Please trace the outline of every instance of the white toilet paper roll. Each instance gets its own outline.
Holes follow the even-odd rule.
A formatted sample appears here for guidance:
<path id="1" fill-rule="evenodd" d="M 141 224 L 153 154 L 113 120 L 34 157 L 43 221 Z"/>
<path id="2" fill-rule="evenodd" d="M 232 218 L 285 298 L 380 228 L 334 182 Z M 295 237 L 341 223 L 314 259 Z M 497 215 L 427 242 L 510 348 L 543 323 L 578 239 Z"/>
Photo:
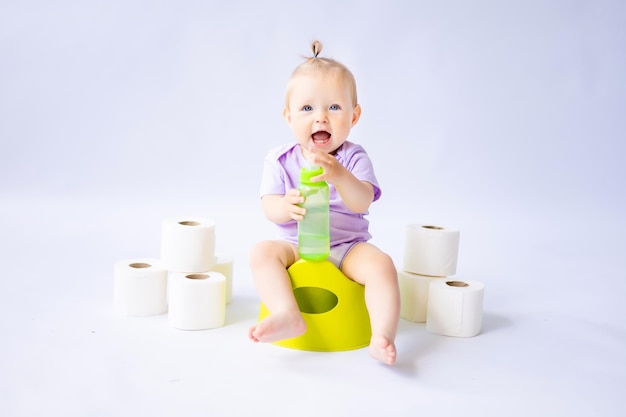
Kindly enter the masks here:
<path id="1" fill-rule="evenodd" d="M 224 326 L 225 318 L 225 278 L 223 274 L 214 271 L 205 273 L 191 273 L 169 272 L 169 309 L 168 316 L 169 322 L 173 327 L 184 330 L 199 330 L 216 328 Z"/>
<path id="2" fill-rule="evenodd" d="M 434 277 L 416 274 L 404 271 L 399 271 L 398 276 L 401 299 L 401 318 L 410 321 L 420 323 L 426 322 L 429 290 L 430 283 L 435 280 L 446 280 L 442 277 Z"/>
<path id="3" fill-rule="evenodd" d="M 209 271 L 215 263 L 215 225 L 212 220 L 198 217 L 173 217 L 165 219 L 162 223 L 161 254 L 162 262 L 169 271 L 190 272 L 200 272 Z"/>
<path id="4" fill-rule="evenodd" d="M 456 274 L 460 232 L 456 230 L 439 226 L 418 224 L 407 225 L 406 234 L 403 270 L 411 273 L 423 275 L 444 277 Z"/>
<path id="5" fill-rule="evenodd" d="M 114 311 L 118 314 L 124 316 L 147 316 L 161 314 L 167 312 L 167 303 L 166 299 L 167 289 L 167 271 L 157 259 L 133 259 L 117 261 L 114 266 Z"/>
<path id="6" fill-rule="evenodd" d="M 481 332 L 482 320 L 484 289 L 484 283 L 473 281 L 453 281 L 444 279 L 434 281 L 430 283 L 427 313 L 427 331 L 445 336 L 468 337 L 473 337 Z"/>
<path id="7" fill-rule="evenodd" d="M 232 300 L 233 269 L 233 259 L 231 256 L 221 253 L 216 253 L 216 261 L 215 265 L 210 269 L 213 271 L 218 272 L 224 275 L 226 279 L 226 303 L 230 303 Z"/>

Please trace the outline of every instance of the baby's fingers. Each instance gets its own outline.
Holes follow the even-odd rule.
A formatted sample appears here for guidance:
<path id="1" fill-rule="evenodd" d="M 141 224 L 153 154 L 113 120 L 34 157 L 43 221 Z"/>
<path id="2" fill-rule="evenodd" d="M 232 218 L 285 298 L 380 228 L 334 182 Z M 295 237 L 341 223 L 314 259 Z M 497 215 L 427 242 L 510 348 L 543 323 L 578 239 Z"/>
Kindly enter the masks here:
<path id="1" fill-rule="evenodd" d="M 296 205 L 294 205 L 289 207 L 292 209 L 288 211 L 291 219 L 298 221 L 302 220 L 303 219 L 306 212 L 306 210 Z"/>
<path id="2" fill-rule="evenodd" d="M 304 202 L 304 198 L 301 194 L 299 190 L 295 189 L 291 189 L 286 193 L 284 198 L 287 203 L 291 205 L 295 205 L 300 204 Z"/>
<path id="3" fill-rule="evenodd" d="M 284 199 L 287 207 L 286 208 L 290 218 L 297 221 L 302 220 L 306 210 L 298 205 L 304 202 L 304 198 L 301 194 L 299 190 L 295 189 L 291 189 L 285 194 Z"/>

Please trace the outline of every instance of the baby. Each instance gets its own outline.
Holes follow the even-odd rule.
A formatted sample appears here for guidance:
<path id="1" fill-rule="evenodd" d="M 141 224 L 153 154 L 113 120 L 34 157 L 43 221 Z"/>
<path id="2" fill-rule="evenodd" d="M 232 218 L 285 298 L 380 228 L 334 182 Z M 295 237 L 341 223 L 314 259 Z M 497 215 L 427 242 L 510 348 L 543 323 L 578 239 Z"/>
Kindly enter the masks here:
<path id="1" fill-rule="evenodd" d="M 256 342 L 271 342 L 299 336 L 306 331 L 306 325 L 294 297 L 287 269 L 299 259 L 297 244 L 297 223 L 307 214 L 299 205 L 305 200 L 298 190 L 300 168 L 309 163 L 323 168 L 323 173 L 311 180 L 328 182 L 330 190 L 330 227 L 331 249 L 329 259 L 349 278 L 365 286 L 365 300 L 370 316 L 372 335 L 368 351 L 373 358 L 390 365 L 396 361 L 395 338 L 399 320 L 400 300 L 396 269 L 390 257 L 368 241 L 371 237 L 368 230 L 368 221 L 365 217 L 372 202 L 377 200 L 381 194 L 371 161 L 363 147 L 347 140 L 352 127 L 359 121 L 361 108 L 357 101 L 356 84 L 353 75 L 344 65 L 333 59 L 318 57 L 323 45 L 316 40 L 312 45 L 313 55 L 296 68 L 288 81 L 283 116 L 293 132 L 297 142 L 271 150 L 266 157 L 261 183 L 261 205 L 266 218 L 278 226 L 281 240 L 260 241 L 251 250 L 250 265 L 258 294 L 271 314 L 249 329 L 249 337 Z"/>

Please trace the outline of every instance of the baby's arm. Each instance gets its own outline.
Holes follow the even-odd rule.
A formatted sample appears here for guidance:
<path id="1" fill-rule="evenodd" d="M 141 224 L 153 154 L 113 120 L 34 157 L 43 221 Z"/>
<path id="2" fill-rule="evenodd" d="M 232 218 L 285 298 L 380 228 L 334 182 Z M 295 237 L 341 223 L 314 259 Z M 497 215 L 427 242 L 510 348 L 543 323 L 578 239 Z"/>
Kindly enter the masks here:
<path id="1" fill-rule="evenodd" d="M 297 221 L 302 220 L 306 210 L 297 205 L 305 202 L 299 191 L 295 189 L 290 189 L 284 196 L 272 194 L 263 196 L 261 200 L 263 211 L 267 219 L 276 224 L 283 224 L 293 219 Z"/>
<path id="2" fill-rule="evenodd" d="M 365 213 L 369 208 L 373 200 L 374 196 L 373 186 L 369 183 L 358 179 L 349 171 L 344 167 L 337 163 L 344 172 L 336 177 L 337 178 L 328 181 L 334 184 L 343 201 L 349 209 L 356 213 Z"/>

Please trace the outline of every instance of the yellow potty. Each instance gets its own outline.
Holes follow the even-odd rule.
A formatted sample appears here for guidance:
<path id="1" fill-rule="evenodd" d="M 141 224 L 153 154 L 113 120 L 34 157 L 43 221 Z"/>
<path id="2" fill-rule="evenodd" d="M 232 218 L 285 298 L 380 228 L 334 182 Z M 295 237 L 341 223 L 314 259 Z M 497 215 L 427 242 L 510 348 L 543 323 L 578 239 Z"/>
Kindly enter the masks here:
<path id="1" fill-rule="evenodd" d="M 358 349 L 369 345 L 371 336 L 370 321 L 364 298 L 364 287 L 348 278 L 336 267 L 330 261 L 312 262 L 300 260 L 291 266 L 288 270 L 296 300 L 307 326 L 307 330 L 303 335 L 293 338 L 274 342 L 274 344 L 288 348 L 313 351 L 341 351 Z M 270 314 L 267 308 L 261 302 L 259 321 Z"/>

